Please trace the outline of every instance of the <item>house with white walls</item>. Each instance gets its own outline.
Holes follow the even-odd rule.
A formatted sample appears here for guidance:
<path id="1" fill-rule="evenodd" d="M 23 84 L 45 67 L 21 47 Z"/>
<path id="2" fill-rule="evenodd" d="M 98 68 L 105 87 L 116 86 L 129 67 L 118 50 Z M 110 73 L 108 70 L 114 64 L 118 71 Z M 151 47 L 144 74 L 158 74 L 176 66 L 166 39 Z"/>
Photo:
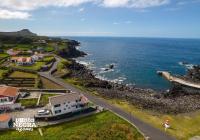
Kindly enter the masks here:
<path id="1" fill-rule="evenodd" d="M 62 114 L 71 113 L 86 109 L 87 107 L 88 109 L 88 105 L 89 101 L 88 100 L 84 95 L 76 93 L 66 93 L 68 94 L 61 95 L 50 97 L 49 98 L 49 106 L 53 116 L 62 115 Z"/>
<path id="2" fill-rule="evenodd" d="M 19 91 L 18 88 L 14 87 L 12 87 L 8 86 L 2 85 L 0 87 L 0 110 L 11 110 L 16 108 L 20 108 L 21 106 L 21 104 L 20 103 L 16 103 L 16 101 L 19 95 Z"/>

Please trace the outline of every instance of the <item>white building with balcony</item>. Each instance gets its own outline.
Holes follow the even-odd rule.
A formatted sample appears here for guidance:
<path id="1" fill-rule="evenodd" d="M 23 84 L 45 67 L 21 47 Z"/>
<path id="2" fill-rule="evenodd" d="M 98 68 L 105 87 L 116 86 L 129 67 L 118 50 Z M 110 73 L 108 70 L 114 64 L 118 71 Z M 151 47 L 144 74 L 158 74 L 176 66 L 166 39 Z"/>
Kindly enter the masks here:
<path id="1" fill-rule="evenodd" d="M 76 112 L 87 108 L 88 106 L 88 99 L 84 96 L 82 94 L 74 93 L 67 93 L 67 94 L 55 96 L 49 98 L 49 103 L 50 109 L 52 113 L 53 117 L 54 116 L 70 113 Z"/>

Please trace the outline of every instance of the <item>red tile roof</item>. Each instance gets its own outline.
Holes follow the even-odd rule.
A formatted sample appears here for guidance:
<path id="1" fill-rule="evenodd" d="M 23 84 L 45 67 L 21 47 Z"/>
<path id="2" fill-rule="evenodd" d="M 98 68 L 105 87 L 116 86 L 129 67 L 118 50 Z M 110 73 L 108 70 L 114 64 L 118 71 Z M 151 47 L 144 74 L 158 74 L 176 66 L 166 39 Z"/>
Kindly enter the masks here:
<path id="1" fill-rule="evenodd" d="M 15 61 L 24 63 L 27 62 L 27 63 L 32 62 L 32 58 L 30 57 L 12 57 L 11 60 L 15 60 Z"/>
<path id="2" fill-rule="evenodd" d="M 5 96 L 12 97 L 17 96 L 18 92 L 18 88 L 6 86 L 0 86 L 0 96 Z"/>
<path id="3" fill-rule="evenodd" d="M 0 114 L 0 122 L 4 122 L 10 120 L 11 119 L 10 115 L 6 114 Z"/>

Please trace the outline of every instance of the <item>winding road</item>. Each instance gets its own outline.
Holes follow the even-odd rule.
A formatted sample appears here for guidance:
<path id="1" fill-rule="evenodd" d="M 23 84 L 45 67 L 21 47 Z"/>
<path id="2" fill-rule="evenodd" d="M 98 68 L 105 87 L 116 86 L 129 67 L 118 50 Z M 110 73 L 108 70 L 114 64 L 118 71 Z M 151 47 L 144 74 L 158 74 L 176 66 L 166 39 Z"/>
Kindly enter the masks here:
<path id="1" fill-rule="evenodd" d="M 63 80 L 59 78 L 56 78 L 51 75 L 52 71 L 53 71 L 57 68 L 57 64 L 62 60 L 60 58 L 56 56 L 56 61 L 52 67 L 48 72 L 39 72 L 38 74 L 43 77 L 48 79 L 62 86 L 67 89 L 70 89 L 71 91 L 83 94 L 92 102 L 96 104 L 105 108 L 106 108 L 120 117 L 126 120 L 130 123 L 138 128 L 141 133 L 143 133 L 146 138 L 146 139 L 153 140 L 174 140 L 176 139 L 172 137 L 160 130 L 142 121 L 136 117 L 135 118 L 134 114 L 128 113 L 125 111 L 109 103 L 105 100 L 101 98 L 86 92 L 84 92 L 71 85 L 67 83 Z"/>

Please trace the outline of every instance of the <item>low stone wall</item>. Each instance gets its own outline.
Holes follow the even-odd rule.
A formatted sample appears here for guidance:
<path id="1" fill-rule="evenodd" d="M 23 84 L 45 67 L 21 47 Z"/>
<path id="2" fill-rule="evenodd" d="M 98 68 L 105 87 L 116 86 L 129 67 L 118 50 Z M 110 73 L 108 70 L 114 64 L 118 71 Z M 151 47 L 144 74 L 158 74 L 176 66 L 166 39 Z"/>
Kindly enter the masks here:
<path id="1" fill-rule="evenodd" d="M 14 104 L 0 105 L 0 110 L 9 110 L 20 109 L 21 107 L 21 103 L 14 103 Z"/>
<path id="2" fill-rule="evenodd" d="M 19 90 L 22 92 L 51 92 L 54 93 L 52 92 L 66 93 L 70 93 L 70 90 L 64 89 L 23 89 L 23 88 Z"/>
<path id="3" fill-rule="evenodd" d="M 30 73 L 37 74 L 37 71 L 25 69 L 13 67 L 9 67 L 14 71 L 18 71 Z"/>

